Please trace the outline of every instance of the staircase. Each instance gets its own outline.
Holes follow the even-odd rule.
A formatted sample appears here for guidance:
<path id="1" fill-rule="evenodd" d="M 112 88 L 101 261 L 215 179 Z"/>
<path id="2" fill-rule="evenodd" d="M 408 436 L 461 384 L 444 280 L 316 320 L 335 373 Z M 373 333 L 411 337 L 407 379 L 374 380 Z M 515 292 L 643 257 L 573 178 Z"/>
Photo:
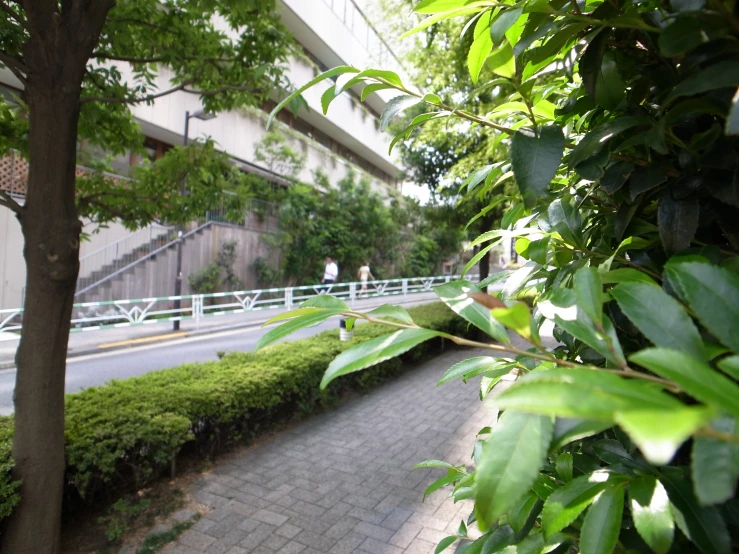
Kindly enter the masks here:
<path id="1" fill-rule="evenodd" d="M 177 238 L 177 232 L 174 230 L 168 230 L 157 235 L 145 243 L 135 247 L 131 250 L 113 258 L 110 262 L 85 275 L 84 265 L 87 257 L 81 259 L 81 265 L 80 274 L 85 276 L 78 278 L 76 293 L 77 295 L 91 288 L 102 281 L 137 261 L 149 256 L 152 252 L 161 248 Z M 106 255 L 106 253 L 99 251 L 91 254 L 90 257 Z M 105 248 L 109 249 L 114 244 Z"/>

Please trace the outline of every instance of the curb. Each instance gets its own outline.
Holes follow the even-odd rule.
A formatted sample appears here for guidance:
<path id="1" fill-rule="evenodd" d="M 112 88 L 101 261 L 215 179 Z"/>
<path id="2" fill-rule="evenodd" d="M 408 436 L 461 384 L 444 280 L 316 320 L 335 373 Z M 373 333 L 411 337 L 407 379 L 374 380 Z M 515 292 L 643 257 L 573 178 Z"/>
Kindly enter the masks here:
<path id="1" fill-rule="evenodd" d="M 118 345 L 104 348 L 98 346 L 75 350 L 71 350 L 67 352 L 67 359 L 96 354 L 119 351 L 145 344 L 155 344 L 168 342 L 172 340 L 176 340 L 234 330 L 257 327 L 268 321 L 272 317 L 267 317 L 255 321 L 245 322 L 236 324 L 204 329 L 199 329 L 178 333 L 175 338 L 171 332 L 161 335 L 154 335 L 150 337 L 142 337 L 143 341 L 136 343 L 134 338 L 132 341 L 123 341 Z M 0 371 L 12 369 L 16 368 L 14 359 L 13 360 L 0 361 Z M 395 303 L 399 305 L 419 303 L 413 299 L 408 301 Z M 383 302 L 375 305 L 365 307 L 371 309 L 387 302 Z"/>

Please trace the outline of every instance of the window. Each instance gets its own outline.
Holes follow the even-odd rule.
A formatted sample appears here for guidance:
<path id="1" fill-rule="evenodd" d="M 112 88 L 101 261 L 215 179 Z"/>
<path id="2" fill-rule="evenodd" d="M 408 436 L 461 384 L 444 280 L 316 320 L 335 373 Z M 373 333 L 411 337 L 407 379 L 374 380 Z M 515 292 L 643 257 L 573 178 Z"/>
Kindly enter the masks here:
<path id="1" fill-rule="evenodd" d="M 317 142 L 343 158 L 360 167 L 365 171 L 391 185 L 396 186 L 396 179 L 343 145 L 339 143 L 301 118 L 294 116 L 288 109 L 284 109 L 277 115 L 277 119 L 304 135 L 308 136 Z M 270 100 L 267 100 L 262 104 L 261 109 L 269 114 L 277 105 Z"/>

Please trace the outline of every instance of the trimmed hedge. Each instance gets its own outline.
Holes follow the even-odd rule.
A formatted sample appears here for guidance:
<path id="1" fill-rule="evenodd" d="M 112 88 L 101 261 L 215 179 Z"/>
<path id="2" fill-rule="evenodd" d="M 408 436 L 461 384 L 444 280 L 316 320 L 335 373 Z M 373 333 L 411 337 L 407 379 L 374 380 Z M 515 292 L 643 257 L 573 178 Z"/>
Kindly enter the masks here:
<path id="1" fill-rule="evenodd" d="M 423 343 L 399 358 L 388 360 L 368 370 L 343 377 L 321 392 L 318 386 L 325 370 L 334 357 L 350 346 L 387 333 L 389 328 L 371 324 L 357 325 L 353 341 L 341 343 L 337 331 L 323 332 L 311 338 L 280 344 L 256 353 L 232 353 L 215 362 L 186 365 L 108 384 L 66 396 L 66 444 L 68 499 L 100 497 L 103 491 L 108 499 L 127 490 L 139 488 L 158 477 L 180 453 L 196 452 L 212 454 L 225 444 L 241 441 L 276 421 L 300 412 L 309 413 L 319 406 L 331 406 L 345 390 L 364 391 L 399 373 L 405 362 L 417 360 L 437 345 L 438 341 Z M 12 418 L 1 418 L 0 423 L 0 517 L 7 516 L 18 501 L 16 486 L 10 479 Z M 409 309 L 412 316 L 420 326 L 463 336 L 470 332 L 466 323 L 441 302 Z"/>

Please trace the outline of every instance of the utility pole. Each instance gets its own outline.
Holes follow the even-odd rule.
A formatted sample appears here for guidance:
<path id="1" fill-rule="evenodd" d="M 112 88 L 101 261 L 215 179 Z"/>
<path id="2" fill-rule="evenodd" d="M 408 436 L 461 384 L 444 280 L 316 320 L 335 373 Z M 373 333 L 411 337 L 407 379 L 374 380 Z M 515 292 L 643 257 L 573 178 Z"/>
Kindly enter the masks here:
<path id="1" fill-rule="evenodd" d="M 182 289 L 182 264 L 184 237 L 184 224 L 179 224 L 178 229 L 177 255 L 176 262 L 176 271 L 174 291 L 175 300 L 174 301 L 174 310 L 180 316 Z M 192 117 L 204 121 L 212 119 L 216 116 L 203 110 L 199 110 L 192 114 L 188 111 L 185 112 L 185 118 L 183 146 L 187 146 L 189 138 L 189 122 Z M 180 191 L 181 196 L 186 196 L 186 181 L 183 176 Z M 177 332 L 180 328 L 180 320 L 173 321 L 173 330 Z"/>

